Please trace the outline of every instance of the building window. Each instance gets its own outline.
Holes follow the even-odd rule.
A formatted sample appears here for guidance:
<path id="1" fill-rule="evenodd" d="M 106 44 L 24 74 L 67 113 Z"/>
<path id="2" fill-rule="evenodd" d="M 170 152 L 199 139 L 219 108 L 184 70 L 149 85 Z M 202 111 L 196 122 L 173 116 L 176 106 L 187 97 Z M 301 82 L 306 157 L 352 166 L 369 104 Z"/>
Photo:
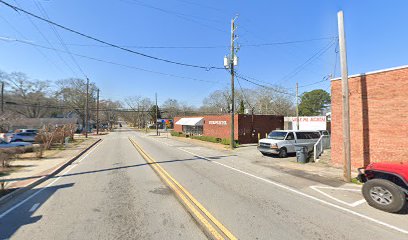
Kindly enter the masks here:
<path id="1" fill-rule="evenodd" d="M 186 134 L 195 135 L 202 135 L 203 133 L 203 126 L 196 126 L 182 125 L 182 132 Z"/>

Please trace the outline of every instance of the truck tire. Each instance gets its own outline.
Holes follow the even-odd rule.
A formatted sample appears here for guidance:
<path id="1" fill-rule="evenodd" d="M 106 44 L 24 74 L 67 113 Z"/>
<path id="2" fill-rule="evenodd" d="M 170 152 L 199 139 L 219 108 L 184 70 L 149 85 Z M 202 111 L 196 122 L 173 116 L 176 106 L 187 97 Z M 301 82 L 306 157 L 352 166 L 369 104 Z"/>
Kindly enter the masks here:
<path id="1" fill-rule="evenodd" d="M 365 199 L 369 205 L 378 209 L 388 212 L 393 213 L 398 212 L 403 209 L 406 203 L 406 199 L 405 194 L 399 186 L 390 181 L 383 179 L 373 179 L 368 181 L 363 185 L 362 189 L 362 193 Z"/>
<path id="2" fill-rule="evenodd" d="M 281 148 L 279 151 L 279 157 L 282 158 L 286 158 L 287 156 L 287 152 L 286 148 Z"/>

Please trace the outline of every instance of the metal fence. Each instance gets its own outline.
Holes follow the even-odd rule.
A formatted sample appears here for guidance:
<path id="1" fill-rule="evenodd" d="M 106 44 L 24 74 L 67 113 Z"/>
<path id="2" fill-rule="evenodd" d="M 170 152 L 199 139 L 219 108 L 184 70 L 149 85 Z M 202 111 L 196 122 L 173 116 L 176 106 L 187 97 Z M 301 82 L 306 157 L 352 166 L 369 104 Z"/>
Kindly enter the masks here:
<path id="1" fill-rule="evenodd" d="M 330 136 L 326 135 L 322 135 L 319 139 L 314 146 L 314 161 L 316 161 L 321 155 L 324 151 L 326 149 L 330 149 L 331 147 L 331 145 Z"/>

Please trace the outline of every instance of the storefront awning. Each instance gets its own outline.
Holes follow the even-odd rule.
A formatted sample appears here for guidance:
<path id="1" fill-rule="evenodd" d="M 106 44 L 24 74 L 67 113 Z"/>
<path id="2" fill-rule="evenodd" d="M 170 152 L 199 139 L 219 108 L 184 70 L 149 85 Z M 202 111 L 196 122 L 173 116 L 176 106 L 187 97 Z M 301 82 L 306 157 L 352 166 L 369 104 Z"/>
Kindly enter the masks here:
<path id="1" fill-rule="evenodd" d="M 202 126 L 204 123 L 204 118 L 182 118 L 174 124 L 178 125 L 193 126 Z"/>

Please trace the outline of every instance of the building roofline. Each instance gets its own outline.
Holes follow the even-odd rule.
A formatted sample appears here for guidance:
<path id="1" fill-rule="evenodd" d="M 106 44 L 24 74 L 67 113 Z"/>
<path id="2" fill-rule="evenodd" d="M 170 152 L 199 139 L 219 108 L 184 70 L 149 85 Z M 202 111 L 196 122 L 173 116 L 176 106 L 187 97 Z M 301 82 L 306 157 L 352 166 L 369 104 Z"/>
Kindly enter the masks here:
<path id="1" fill-rule="evenodd" d="M 349 78 L 358 77 L 365 75 L 375 74 L 390 71 L 397 70 L 401 69 L 408 68 L 408 65 L 405 65 L 401 66 L 395 67 L 383 69 L 369 72 L 357 74 L 351 75 L 350 74 Z M 341 80 L 341 77 L 339 77 L 331 79 L 331 81 Z"/>

